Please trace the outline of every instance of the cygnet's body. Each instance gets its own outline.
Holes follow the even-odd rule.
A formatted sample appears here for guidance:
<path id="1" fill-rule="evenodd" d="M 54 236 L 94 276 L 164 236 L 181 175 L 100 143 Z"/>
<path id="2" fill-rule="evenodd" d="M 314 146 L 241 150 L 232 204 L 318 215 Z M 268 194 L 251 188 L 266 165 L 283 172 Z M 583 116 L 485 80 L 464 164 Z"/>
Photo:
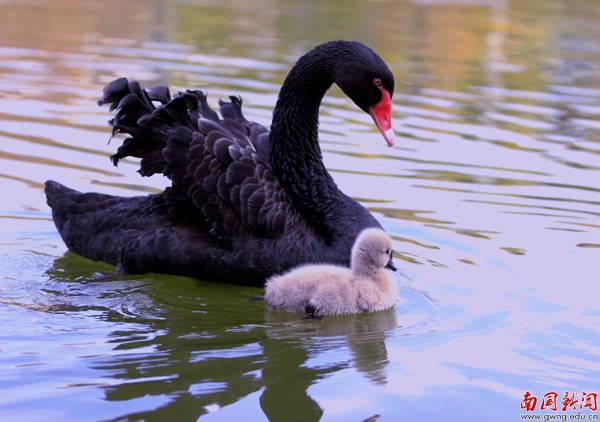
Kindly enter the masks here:
<path id="1" fill-rule="evenodd" d="M 307 265 L 298 267 L 285 274 L 273 277 L 266 281 L 265 301 L 269 306 L 292 312 L 310 312 L 316 315 L 333 315 L 380 311 L 394 306 L 397 294 L 395 286 L 385 268 L 395 269 L 391 260 L 392 242 L 388 235 L 383 230 L 370 228 L 361 232 L 354 243 L 351 259 L 351 269 L 332 265 Z"/>

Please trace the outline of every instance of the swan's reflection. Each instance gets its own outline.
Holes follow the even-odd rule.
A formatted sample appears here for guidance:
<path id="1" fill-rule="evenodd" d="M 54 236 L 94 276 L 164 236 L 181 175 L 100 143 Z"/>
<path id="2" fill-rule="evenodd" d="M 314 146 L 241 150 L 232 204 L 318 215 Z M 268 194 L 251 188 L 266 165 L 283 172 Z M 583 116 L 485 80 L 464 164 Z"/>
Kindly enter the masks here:
<path id="1" fill-rule="evenodd" d="M 146 400 L 149 396 L 157 399 L 154 404 L 142 406 L 145 410 L 123 415 L 132 418 L 178 417 L 188 419 L 231 405 L 261 390 L 260 405 L 269 420 L 319 420 L 323 412 L 319 404 L 306 392 L 316 381 L 352 365 L 374 383 L 386 382 L 385 367 L 388 363 L 384 332 L 397 327 L 396 315 L 393 310 L 371 314 L 325 318 L 321 320 L 302 320 L 301 316 L 265 310 L 264 304 L 249 301 L 259 290 L 197 281 L 169 276 L 128 277 L 118 280 L 112 276 L 100 277 L 89 270 L 94 265 L 71 254 L 55 261 L 47 276 L 54 289 L 69 289 L 74 283 L 86 283 L 79 289 L 85 295 L 75 299 L 94 303 L 95 316 L 115 325 L 108 342 L 115 344 L 111 352 L 103 356 L 85 357 L 90 367 L 99 371 L 106 382 L 102 388 L 107 401 Z M 349 351 L 340 362 L 314 365 L 310 359 L 347 346 Z M 76 305 L 72 312 L 79 312 Z"/>

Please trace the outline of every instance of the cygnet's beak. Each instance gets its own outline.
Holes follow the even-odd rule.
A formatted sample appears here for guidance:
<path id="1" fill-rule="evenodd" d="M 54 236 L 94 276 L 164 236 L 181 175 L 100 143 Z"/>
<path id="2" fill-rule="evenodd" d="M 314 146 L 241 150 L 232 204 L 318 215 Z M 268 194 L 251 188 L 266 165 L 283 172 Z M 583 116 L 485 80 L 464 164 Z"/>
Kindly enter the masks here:
<path id="1" fill-rule="evenodd" d="M 393 271 L 397 271 L 397 269 L 394 264 L 392 259 L 390 256 L 390 259 L 386 265 L 385 268 Z"/>

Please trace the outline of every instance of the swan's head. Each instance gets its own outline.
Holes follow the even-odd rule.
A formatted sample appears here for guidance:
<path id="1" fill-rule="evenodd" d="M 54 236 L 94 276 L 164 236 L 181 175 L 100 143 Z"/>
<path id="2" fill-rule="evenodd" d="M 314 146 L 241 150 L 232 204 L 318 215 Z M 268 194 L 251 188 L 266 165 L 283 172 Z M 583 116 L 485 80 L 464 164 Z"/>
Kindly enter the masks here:
<path id="1" fill-rule="evenodd" d="M 385 63 L 372 49 L 361 43 L 353 41 L 342 41 L 342 53 L 336 62 L 336 67 L 334 73 L 334 81 L 357 106 L 369 114 L 389 146 L 393 146 L 394 136 L 391 120 L 391 100 L 394 90 L 394 78 L 392 73 Z"/>
<path id="2" fill-rule="evenodd" d="M 373 228 L 369 228 L 362 231 L 355 241 L 352 251 L 351 264 L 352 270 L 361 273 L 369 272 L 383 268 L 387 268 L 396 271 L 395 267 L 392 260 L 392 242 L 390 237 L 382 230 Z"/>

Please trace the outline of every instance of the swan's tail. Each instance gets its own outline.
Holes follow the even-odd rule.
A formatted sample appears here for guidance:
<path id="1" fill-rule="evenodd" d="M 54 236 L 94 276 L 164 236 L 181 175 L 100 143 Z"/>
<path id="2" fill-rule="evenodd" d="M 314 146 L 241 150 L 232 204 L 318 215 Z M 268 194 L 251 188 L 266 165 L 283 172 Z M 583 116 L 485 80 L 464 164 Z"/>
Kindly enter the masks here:
<path id="1" fill-rule="evenodd" d="M 81 193 L 52 180 L 45 181 L 45 187 L 44 191 L 47 199 L 48 204 L 52 210 L 53 214 L 53 218 L 57 227 L 58 231 L 62 234 L 63 229 L 67 219 L 69 207 L 74 203 L 73 197 Z"/>
<path id="2" fill-rule="evenodd" d="M 84 194 L 52 180 L 45 181 L 45 192 L 48 204 L 52 210 L 52 216 L 57 229 L 63 240 L 70 249 L 85 256 L 86 246 L 89 240 L 87 234 L 94 231 L 94 227 L 90 227 L 89 215 L 97 209 L 97 203 L 89 200 L 89 196 L 100 197 L 103 195 L 97 194 Z"/>
<path id="3" fill-rule="evenodd" d="M 53 220 L 63 240 L 69 249 L 81 255 L 94 260 L 99 260 L 116 265 L 120 259 L 122 249 L 130 238 L 135 229 L 148 227 L 148 212 L 161 204 L 156 195 L 123 198 L 97 193 L 83 193 L 65 186 L 57 182 L 49 180 L 45 184 L 45 192 L 48 204 L 52 209 Z M 139 217 L 145 224 L 137 223 L 133 220 Z"/>

